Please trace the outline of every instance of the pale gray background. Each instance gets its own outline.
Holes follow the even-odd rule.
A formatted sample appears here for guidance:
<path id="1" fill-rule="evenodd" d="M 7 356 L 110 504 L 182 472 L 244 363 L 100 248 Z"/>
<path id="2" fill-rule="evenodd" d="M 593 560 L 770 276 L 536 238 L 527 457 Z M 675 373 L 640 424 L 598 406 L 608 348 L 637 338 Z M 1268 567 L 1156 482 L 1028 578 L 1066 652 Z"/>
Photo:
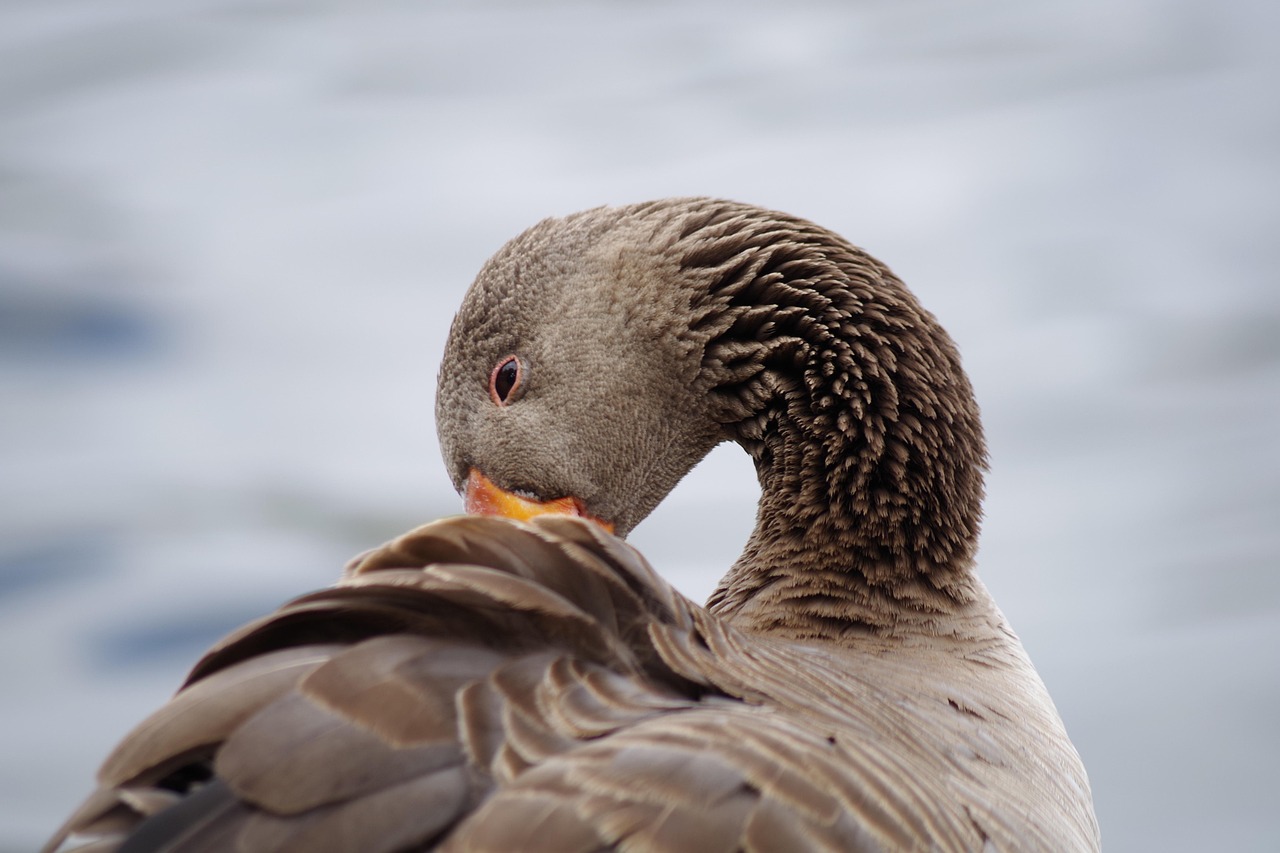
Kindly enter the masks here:
<path id="1" fill-rule="evenodd" d="M 348 555 L 458 506 L 438 461 L 432 416 L 434 373 L 450 315 L 481 262 L 506 239 L 546 215 L 673 194 L 717 194 L 785 209 L 836 229 L 894 266 L 958 339 L 985 413 L 993 453 L 980 572 L 1027 643 L 1088 765 L 1109 850 L 1280 850 L 1280 290 L 1276 277 L 1280 177 L 1279 4 L 1137 0 L 885 0 L 819 3 L 268 2 L 264 0 L 6 0 L 0 9 L 0 850 L 30 850 L 89 789 L 92 770 L 127 728 L 166 697 L 204 646 L 235 625 L 332 578 Z M 695 472 L 633 540 L 687 593 L 701 598 L 736 554 L 750 524 L 756 487 L 744 456 L 728 447 Z"/>

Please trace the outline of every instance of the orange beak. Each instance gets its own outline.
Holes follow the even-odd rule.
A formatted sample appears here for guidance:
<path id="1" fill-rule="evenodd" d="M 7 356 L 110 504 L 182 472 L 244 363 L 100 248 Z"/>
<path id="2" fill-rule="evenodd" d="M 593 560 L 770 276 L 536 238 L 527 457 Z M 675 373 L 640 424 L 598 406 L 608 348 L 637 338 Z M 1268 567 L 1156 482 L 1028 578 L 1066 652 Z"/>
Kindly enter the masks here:
<path id="1" fill-rule="evenodd" d="M 597 518 L 586 513 L 580 501 L 572 497 L 565 497 L 547 501 L 541 501 L 525 498 L 501 488 L 473 467 L 469 472 L 464 494 L 465 509 L 468 514 L 495 515 L 522 521 L 527 521 L 537 516 L 553 514 L 580 517 L 594 522 L 609 532 L 613 533 L 614 525 L 610 522 Z"/>

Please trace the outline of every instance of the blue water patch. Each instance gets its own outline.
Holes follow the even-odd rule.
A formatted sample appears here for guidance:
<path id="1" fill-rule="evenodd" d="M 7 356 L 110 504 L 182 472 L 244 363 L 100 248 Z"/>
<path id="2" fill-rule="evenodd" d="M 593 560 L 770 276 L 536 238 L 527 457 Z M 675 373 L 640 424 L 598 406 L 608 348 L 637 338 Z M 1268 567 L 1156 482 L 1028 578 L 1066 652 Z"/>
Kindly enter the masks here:
<path id="1" fill-rule="evenodd" d="M 215 609 L 206 608 L 182 613 L 158 612 L 151 614 L 133 614 L 126 622 L 95 631 L 83 639 L 82 645 L 88 657 L 88 664 L 98 671 L 150 667 L 160 663 L 172 662 L 179 667 L 193 665 L 213 644 L 239 627 L 274 610 L 283 601 L 281 600 L 245 601 Z"/>
<path id="2" fill-rule="evenodd" d="M 76 581 L 108 571 L 114 549 L 114 538 L 106 533 L 79 532 L 25 546 L 10 547 L 0 552 L 0 604 L 20 595 L 52 586 Z"/>
<path id="3" fill-rule="evenodd" d="M 95 294 L 41 294 L 28 291 L 7 291 L 0 286 L 0 360 L 71 360 L 135 359 L 153 356 L 161 349 L 163 335 L 158 321 L 145 310 L 126 301 Z"/>

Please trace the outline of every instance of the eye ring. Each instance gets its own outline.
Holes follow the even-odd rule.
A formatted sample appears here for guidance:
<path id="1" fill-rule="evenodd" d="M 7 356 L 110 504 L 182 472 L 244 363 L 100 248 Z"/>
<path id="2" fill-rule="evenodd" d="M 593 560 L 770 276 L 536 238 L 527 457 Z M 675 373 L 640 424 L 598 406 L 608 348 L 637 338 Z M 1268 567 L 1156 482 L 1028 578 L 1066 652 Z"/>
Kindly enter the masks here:
<path id="1" fill-rule="evenodd" d="M 509 355 L 499 361 L 491 372 L 489 380 L 489 394 L 494 403 L 501 407 L 508 405 L 512 400 L 513 395 L 521 388 L 524 376 L 523 364 L 517 356 Z"/>

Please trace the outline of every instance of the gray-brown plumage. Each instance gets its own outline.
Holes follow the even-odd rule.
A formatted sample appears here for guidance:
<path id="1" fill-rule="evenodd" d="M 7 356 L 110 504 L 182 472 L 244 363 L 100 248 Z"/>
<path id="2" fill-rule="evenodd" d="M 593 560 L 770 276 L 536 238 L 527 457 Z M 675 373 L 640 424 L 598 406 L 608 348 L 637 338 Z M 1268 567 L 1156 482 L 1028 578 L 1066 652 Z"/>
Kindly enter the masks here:
<path id="1" fill-rule="evenodd" d="M 629 547 L 588 521 L 548 516 L 527 524 L 468 516 L 427 525 L 357 560 L 337 587 L 304 597 L 225 640 L 200 662 L 179 694 L 124 741 L 100 771 L 100 788 L 59 832 L 101 838 L 94 850 L 414 850 L 489 851 L 1094 850 L 1099 843 L 1086 775 L 1041 681 L 973 570 L 985 454 L 976 405 L 950 339 L 889 270 L 837 236 L 804 220 L 727 201 L 685 199 L 594 210 L 537 225 L 502 249 L 482 270 L 456 318 L 441 370 L 437 420 L 447 467 L 460 490 L 474 469 L 506 489 L 545 499 L 568 497 L 625 536 L 714 444 L 733 439 L 753 457 L 763 489 L 755 531 L 705 609 L 682 599 Z M 490 393 L 496 365 L 514 355 L 522 370 L 508 397 Z"/>

